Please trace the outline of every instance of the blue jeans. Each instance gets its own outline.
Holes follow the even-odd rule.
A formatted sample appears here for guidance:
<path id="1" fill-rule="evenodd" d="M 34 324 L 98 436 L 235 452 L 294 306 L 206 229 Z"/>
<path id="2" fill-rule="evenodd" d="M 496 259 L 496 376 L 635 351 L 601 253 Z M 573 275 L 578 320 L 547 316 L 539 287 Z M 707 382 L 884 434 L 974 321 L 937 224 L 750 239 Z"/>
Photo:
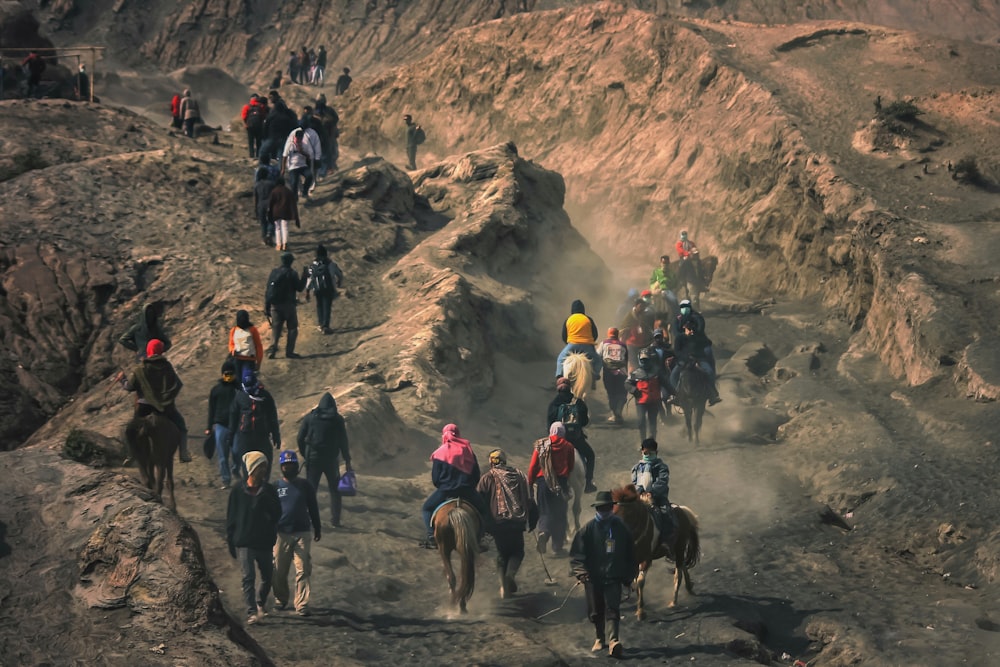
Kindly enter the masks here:
<path id="1" fill-rule="evenodd" d="M 213 425 L 215 437 L 216 447 L 220 477 L 223 483 L 229 485 L 232 480 L 231 468 L 232 464 L 230 460 L 231 444 L 229 441 L 229 431 L 228 427 L 217 423 Z"/>
<path id="2" fill-rule="evenodd" d="M 257 606 L 263 607 L 271 590 L 273 575 L 273 554 L 271 549 L 256 549 L 240 546 L 237 550 L 242 573 L 242 590 L 248 616 L 257 614 Z M 255 565 L 260 571 L 261 579 L 259 588 L 255 591 Z"/>
<path id="3" fill-rule="evenodd" d="M 328 329 L 330 325 L 331 310 L 333 302 L 333 296 L 330 294 L 321 294 L 318 290 L 315 294 L 315 299 L 317 315 L 317 324 Z"/>
<path id="4" fill-rule="evenodd" d="M 286 173 L 286 184 L 291 191 L 296 194 L 296 197 L 302 196 L 304 197 L 308 195 L 308 191 L 313 182 L 311 169 L 307 166 L 289 170 Z M 300 178 L 302 182 L 301 196 L 299 192 Z"/>
<path id="5" fill-rule="evenodd" d="M 594 345 L 590 344 L 567 344 L 560 353 L 557 358 L 556 377 L 564 376 L 563 367 L 564 360 L 570 353 L 577 352 L 586 354 L 591 361 L 595 381 L 600 378 L 603 365 L 603 361 L 597 353 Z"/>

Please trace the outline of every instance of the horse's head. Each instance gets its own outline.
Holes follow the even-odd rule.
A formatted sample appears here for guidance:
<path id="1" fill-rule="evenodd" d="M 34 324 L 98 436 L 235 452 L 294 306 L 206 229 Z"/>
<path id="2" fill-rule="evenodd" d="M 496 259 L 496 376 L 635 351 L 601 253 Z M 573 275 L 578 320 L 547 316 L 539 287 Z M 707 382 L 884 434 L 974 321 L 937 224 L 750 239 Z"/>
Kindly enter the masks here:
<path id="1" fill-rule="evenodd" d="M 635 502 L 639 499 L 639 495 L 635 485 L 630 484 L 624 487 L 612 489 L 611 493 L 614 501 L 619 504 Z"/>

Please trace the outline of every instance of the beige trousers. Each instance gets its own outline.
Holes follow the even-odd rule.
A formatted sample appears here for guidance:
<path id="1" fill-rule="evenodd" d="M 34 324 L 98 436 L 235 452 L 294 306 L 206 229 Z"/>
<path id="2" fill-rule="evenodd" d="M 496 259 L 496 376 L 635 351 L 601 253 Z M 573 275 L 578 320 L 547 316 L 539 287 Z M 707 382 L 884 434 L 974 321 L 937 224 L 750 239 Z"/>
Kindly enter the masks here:
<path id="1" fill-rule="evenodd" d="M 310 586 L 311 564 L 310 547 L 312 540 L 312 535 L 308 532 L 303 532 L 291 534 L 279 532 L 274 549 L 275 570 L 272 583 L 275 599 L 278 604 L 287 604 L 289 600 L 288 576 L 291 563 L 294 559 L 295 571 L 295 588 L 294 607 L 297 612 L 307 608 L 310 595 Z"/>

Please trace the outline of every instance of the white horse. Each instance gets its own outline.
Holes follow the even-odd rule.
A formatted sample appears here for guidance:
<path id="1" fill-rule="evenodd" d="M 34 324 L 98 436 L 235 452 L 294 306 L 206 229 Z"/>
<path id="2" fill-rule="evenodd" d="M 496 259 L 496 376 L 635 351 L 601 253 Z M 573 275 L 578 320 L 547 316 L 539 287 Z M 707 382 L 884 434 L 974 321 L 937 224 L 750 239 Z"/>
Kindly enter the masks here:
<path id="1" fill-rule="evenodd" d="M 594 372 L 591 359 L 586 354 L 579 352 L 571 352 L 565 358 L 563 364 L 563 374 L 570 382 L 573 396 L 581 400 L 585 400 L 586 393 L 590 390 L 594 380 Z"/>
<path id="2" fill-rule="evenodd" d="M 568 479 L 569 486 L 572 492 L 572 497 L 568 508 L 570 515 L 567 522 L 568 525 L 571 517 L 575 532 L 579 531 L 580 527 L 581 501 L 585 486 L 585 464 L 579 452 L 575 452 L 574 467 Z"/>

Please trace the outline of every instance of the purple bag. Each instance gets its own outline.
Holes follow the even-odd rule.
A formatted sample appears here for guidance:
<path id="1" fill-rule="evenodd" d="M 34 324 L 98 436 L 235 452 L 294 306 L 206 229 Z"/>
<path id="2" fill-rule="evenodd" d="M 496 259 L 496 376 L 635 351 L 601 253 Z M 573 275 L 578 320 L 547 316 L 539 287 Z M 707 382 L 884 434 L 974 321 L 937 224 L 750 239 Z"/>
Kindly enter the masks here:
<path id="1" fill-rule="evenodd" d="M 349 470 L 342 475 L 338 484 L 338 491 L 341 496 L 355 496 L 357 493 L 357 483 L 355 474 L 353 470 Z"/>

